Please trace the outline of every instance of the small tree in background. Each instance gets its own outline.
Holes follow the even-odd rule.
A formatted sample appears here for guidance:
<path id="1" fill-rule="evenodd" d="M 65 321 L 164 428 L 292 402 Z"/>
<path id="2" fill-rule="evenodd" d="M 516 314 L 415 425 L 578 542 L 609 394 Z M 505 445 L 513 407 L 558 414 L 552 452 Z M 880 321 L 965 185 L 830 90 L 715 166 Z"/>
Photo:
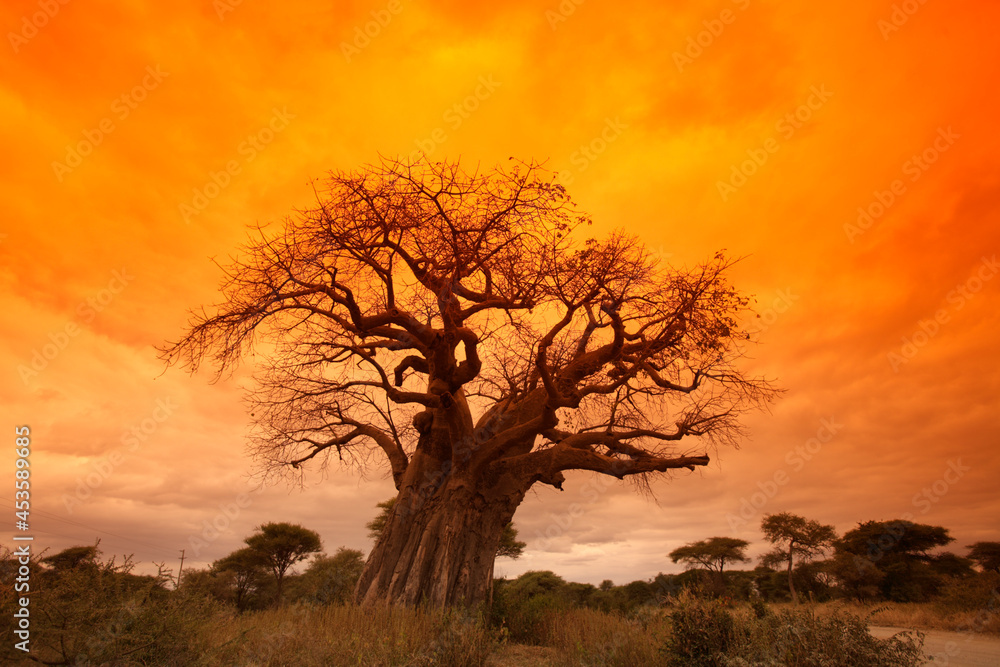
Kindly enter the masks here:
<path id="1" fill-rule="evenodd" d="M 837 537 L 834 526 L 822 524 L 788 512 L 775 514 L 765 514 L 760 526 L 767 540 L 776 545 L 774 550 L 762 557 L 762 563 L 768 566 L 783 564 L 787 567 L 789 589 L 794 604 L 798 604 L 798 597 L 794 587 L 793 571 L 796 560 L 800 562 L 810 560 L 822 554 L 825 549 L 832 546 Z"/>
<path id="2" fill-rule="evenodd" d="M 943 583 L 942 574 L 935 566 L 937 557 L 929 552 L 953 541 L 947 528 L 915 523 L 905 520 L 890 521 L 865 521 L 846 533 L 836 544 L 836 559 L 839 563 L 837 574 L 844 589 L 861 597 L 870 596 L 873 591 L 885 599 L 903 602 L 922 602 L 937 593 Z M 860 591 L 854 589 L 859 582 L 866 586 Z"/>
<path id="3" fill-rule="evenodd" d="M 322 554 L 313 559 L 306 571 L 295 579 L 295 589 L 299 592 L 291 591 L 289 596 L 293 599 L 298 597 L 325 604 L 345 603 L 350 600 L 354 589 L 364 567 L 364 556 L 363 551 L 341 547 L 332 556 Z"/>
<path id="4" fill-rule="evenodd" d="M 97 567 L 98 560 L 100 553 L 98 543 L 92 546 L 78 546 L 70 547 L 54 555 L 40 559 L 41 563 L 54 571 L 59 572 L 80 568 L 92 569 Z"/>
<path id="5" fill-rule="evenodd" d="M 985 571 L 990 571 L 1000 573 L 1000 542 L 977 542 L 967 547 L 969 550 L 968 558 L 974 561 Z"/>
<path id="6" fill-rule="evenodd" d="M 725 589 L 724 568 L 727 563 L 746 562 L 750 559 L 745 555 L 745 551 L 749 544 L 746 540 L 726 537 L 712 537 L 707 539 L 685 545 L 670 552 L 669 557 L 675 563 L 682 561 L 692 568 L 700 565 L 717 574 L 720 590 Z"/>
<path id="7" fill-rule="evenodd" d="M 257 532 L 244 540 L 247 545 L 274 576 L 276 585 L 275 606 L 281 605 L 282 591 L 285 575 L 291 566 L 306 559 L 312 554 L 321 551 L 322 543 L 318 533 L 295 524 L 274 522 L 260 525 Z"/>
<path id="8" fill-rule="evenodd" d="M 266 564 L 260 553 L 250 547 L 244 547 L 215 562 L 212 568 L 213 572 L 228 574 L 232 579 L 232 588 L 235 594 L 234 602 L 240 611 L 246 611 L 250 598 L 260 587 L 261 580 L 266 574 Z"/>

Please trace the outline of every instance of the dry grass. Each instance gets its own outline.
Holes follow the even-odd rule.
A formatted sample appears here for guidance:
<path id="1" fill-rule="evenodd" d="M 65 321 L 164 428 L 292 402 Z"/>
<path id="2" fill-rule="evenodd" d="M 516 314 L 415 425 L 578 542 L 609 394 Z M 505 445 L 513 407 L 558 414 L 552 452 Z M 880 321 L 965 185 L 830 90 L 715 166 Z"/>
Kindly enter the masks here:
<path id="1" fill-rule="evenodd" d="M 559 664 L 559 656 L 556 650 L 548 647 L 532 646 L 517 644 L 508 644 L 503 646 L 487 660 L 486 667 L 554 667 Z"/>
<path id="2" fill-rule="evenodd" d="M 669 627 L 663 614 L 652 614 L 644 617 L 630 618 L 588 609 L 572 609 L 560 614 L 556 622 L 548 625 L 546 643 L 557 651 L 551 663 L 552 667 L 571 667 L 579 665 L 594 665 L 630 667 L 636 665 L 655 665 L 662 661 L 660 652 Z"/>
<path id="3" fill-rule="evenodd" d="M 453 613 L 427 612 L 404 608 L 372 609 L 343 606 L 289 608 L 242 615 L 217 616 L 211 632 L 210 644 L 214 647 L 203 658 L 203 665 L 232 665 L 242 667 L 282 667 L 288 665 L 307 667 L 334 667 L 354 665 L 417 667 L 425 665 L 439 665 L 453 667 L 481 667 L 497 644 L 495 636 L 474 619 Z"/>
<path id="4" fill-rule="evenodd" d="M 924 630 L 934 630 L 958 632 L 972 632 L 996 635 L 1000 635 L 1000 609 L 990 609 L 986 607 L 977 611 L 968 611 L 956 609 L 933 603 L 905 603 L 883 602 L 864 604 L 853 602 L 836 601 L 832 602 L 800 606 L 811 610 L 820 615 L 830 615 L 839 610 L 868 619 L 869 625 Z M 775 610 L 795 608 L 789 603 L 771 605 Z"/>

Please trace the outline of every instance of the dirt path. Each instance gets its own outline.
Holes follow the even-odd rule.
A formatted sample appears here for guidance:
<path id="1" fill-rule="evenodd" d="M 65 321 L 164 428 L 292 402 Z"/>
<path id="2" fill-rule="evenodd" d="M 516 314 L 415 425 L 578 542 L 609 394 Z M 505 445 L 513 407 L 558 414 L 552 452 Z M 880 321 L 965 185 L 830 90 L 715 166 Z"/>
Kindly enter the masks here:
<path id="1" fill-rule="evenodd" d="M 924 631 L 925 637 L 924 651 L 933 657 L 933 661 L 926 664 L 936 667 L 1000 667 L 1000 637 L 970 633 L 961 633 L 930 630 Z M 903 628 L 871 627 L 871 635 L 885 639 Z"/>

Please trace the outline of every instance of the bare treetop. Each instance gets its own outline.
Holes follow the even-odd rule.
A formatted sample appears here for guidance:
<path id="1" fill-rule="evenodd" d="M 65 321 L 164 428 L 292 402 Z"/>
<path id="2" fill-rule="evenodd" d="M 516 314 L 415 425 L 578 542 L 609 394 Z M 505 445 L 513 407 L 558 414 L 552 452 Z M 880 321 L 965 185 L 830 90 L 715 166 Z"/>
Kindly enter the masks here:
<path id="1" fill-rule="evenodd" d="M 256 453 L 268 464 L 297 466 L 321 453 L 368 463 L 366 445 L 375 444 L 386 454 L 398 485 L 422 424 L 417 411 L 467 399 L 480 408 L 476 426 L 492 434 L 491 463 L 501 458 L 532 467 L 548 458 L 549 479 L 558 483 L 560 470 L 582 468 L 622 475 L 668 469 L 665 445 L 689 435 L 733 436 L 740 410 L 767 397 L 766 384 L 745 380 L 730 364 L 739 353 L 736 315 L 748 302 L 721 279 L 729 263 L 721 256 L 694 271 L 680 272 L 659 265 L 637 240 L 620 232 L 603 241 L 581 238 L 580 230 L 590 219 L 576 212 L 567 192 L 537 165 L 516 163 L 510 169 L 467 173 L 457 164 L 385 161 L 357 172 L 333 174 L 317 194 L 318 206 L 298 213 L 277 230 L 262 228 L 227 270 L 223 304 L 197 315 L 187 336 L 165 353 L 195 370 L 206 357 L 225 373 L 259 341 L 271 342 L 253 412 L 260 427 Z M 692 456 L 672 462 L 685 467 L 705 464 L 707 456 Z"/>
<path id="2" fill-rule="evenodd" d="M 765 381 L 746 377 L 734 366 L 746 337 L 736 321 L 749 302 L 722 277 L 730 263 L 721 255 L 689 271 L 664 266 L 635 238 L 618 231 L 601 241 L 584 236 L 590 219 L 576 211 L 565 189 L 537 164 L 511 162 L 509 167 L 466 173 L 457 163 L 383 161 L 358 171 L 334 174 L 316 191 L 317 205 L 291 216 L 280 226 L 260 228 L 226 269 L 222 304 L 195 314 L 187 336 L 162 351 L 167 361 L 195 369 L 207 358 L 224 374 L 255 349 L 259 386 L 250 396 L 256 429 L 251 448 L 266 473 L 297 470 L 310 463 L 327 464 L 332 455 L 365 471 L 379 458 L 387 462 L 401 499 L 386 532 L 397 535 L 387 557 L 378 545 L 359 586 L 359 597 L 387 596 L 482 599 L 500 534 L 528 489 L 538 481 L 561 489 L 565 470 L 576 469 L 645 481 L 648 474 L 707 465 L 709 456 L 677 449 L 680 439 L 703 436 L 714 442 L 735 440 L 742 412 L 766 402 L 774 392 Z M 450 532 L 471 521 L 485 533 L 478 551 L 446 560 L 465 581 L 478 581 L 470 590 L 430 582 L 408 585 L 391 572 L 406 549 L 416 548 L 430 529 L 424 522 L 448 521 Z M 395 514 L 427 510 L 427 517 L 407 524 Z M 480 563 L 472 579 L 461 573 L 463 558 Z M 438 500 L 468 517 L 436 515 Z M 437 546 L 428 546 L 419 558 L 432 558 Z"/>

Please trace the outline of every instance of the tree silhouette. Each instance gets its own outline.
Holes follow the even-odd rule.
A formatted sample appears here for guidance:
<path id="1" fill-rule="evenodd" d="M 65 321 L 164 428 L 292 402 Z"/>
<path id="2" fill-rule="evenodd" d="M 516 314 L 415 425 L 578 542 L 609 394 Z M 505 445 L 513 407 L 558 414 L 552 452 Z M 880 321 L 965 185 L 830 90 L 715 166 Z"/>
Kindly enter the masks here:
<path id="1" fill-rule="evenodd" d="M 275 605 L 281 605 L 283 582 L 288 569 L 293 565 L 304 560 L 314 553 L 321 551 L 322 545 L 319 535 L 315 532 L 298 525 L 287 523 L 272 523 L 260 525 L 257 532 L 244 540 L 248 548 L 264 567 L 270 570 L 275 578 L 276 588 Z"/>
<path id="2" fill-rule="evenodd" d="M 725 582 L 723 569 L 727 563 L 747 562 L 751 560 L 744 554 L 749 542 L 743 539 L 724 537 L 712 537 L 707 539 L 685 545 L 670 552 L 669 557 L 675 563 L 682 561 L 692 567 L 700 565 L 717 574 L 719 586 L 724 588 Z"/>
<path id="3" fill-rule="evenodd" d="M 821 524 L 814 520 L 808 520 L 801 516 L 785 512 L 774 514 L 765 514 L 761 523 L 761 528 L 767 540 L 776 546 L 773 551 L 763 556 L 762 563 L 769 566 L 780 564 L 786 565 L 787 569 L 789 590 L 794 603 L 798 605 L 798 599 L 793 580 L 793 571 L 796 559 L 800 562 L 812 559 L 822 554 L 825 549 L 832 547 L 837 536 L 834 526 Z"/>
<path id="4" fill-rule="evenodd" d="M 92 546 L 76 546 L 65 549 L 56 554 L 41 559 L 41 563 L 57 571 L 64 571 L 79 568 L 97 568 L 100 553 L 99 542 Z"/>
<path id="5" fill-rule="evenodd" d="M 363 551 L 341 547 L 332 555 L 320 555 L 314 558 L 307 569 L 296 582 L 298 588 L 307 592 L 307 600 L 324 604 L 347 603 L 350 599 L 357 581 L 364 567 Z"/>
<path id="6" fill-rule="evenodd" d="M 1000 542 L 977 542 L 967 547 L 969 550 L 968 558 L 974 561 L 985 571 L 991 571 L 1000 573 Z"/>
<path id="7" fill-rule="evenodd" d="M 929 552 L 953 541 L 947 528 L 917 523 L 906 520 L 888 521 L 864 521 L 836 542 L 836 573 L 843 587 L 861 598 L 875 594 L 890 600 L 905 602 L 920 602 L 928 599 L 937 592 L 941 584 L 941 573 L 935 567 L 936 557 Z"/>
<path id="8" fill-rule="evenodd" d="M 534 163 L 467 173 L 456 163 L 382 161 L 357 171 L 333 174 L 317 193 L 317 204 L 274 227 L 257 228 L 239 258 L 227 265 L 221 304 L 196 313 L 183 339 L 162 349 L 165 360 L 195 370 L 206 360 L 226 374 L 253 350 L 258 383 L 250 398 L 256 429 L 250 448 L 266 474 L 326 465 L 331 458 L 365 469 L 382 457 L 398 491 L 397 502 L 358 582 L 357 602 L 475 603 L 486 598 L 500 535 L 529 489 L 538 482 L 562 489 L 566 470 L 585 470 L 646 483 L 649 475 L 707 465 L 709 455 L 679 448 L 682 439 L 704 437 L 711 445 L 735 441 L 742 413 L 768 400 L 774 392 L 765 381 L 744 376 L 736 366 L 747 336 L 737 321 L 749 302 L 723 278 L 731 263 L 720 255 L 691 271 L 665 268 L 639 241 L 619 231 L 600 241 L 582 237 L 590 219 L 575 211 L 566 190 Z"/>
<path id="9" fill-rule="evenodd" d="M 262 577 L 266 575 L 266 563 L 258 551 L 249 547 L 244 547 L 235 551 L 213 563 L 212 568 L 215 572 L 226 572 L 232 574 L 232 583 L 236 606 L 241 612 L 246 610 L 250 597 L 257 589 Z"/>

